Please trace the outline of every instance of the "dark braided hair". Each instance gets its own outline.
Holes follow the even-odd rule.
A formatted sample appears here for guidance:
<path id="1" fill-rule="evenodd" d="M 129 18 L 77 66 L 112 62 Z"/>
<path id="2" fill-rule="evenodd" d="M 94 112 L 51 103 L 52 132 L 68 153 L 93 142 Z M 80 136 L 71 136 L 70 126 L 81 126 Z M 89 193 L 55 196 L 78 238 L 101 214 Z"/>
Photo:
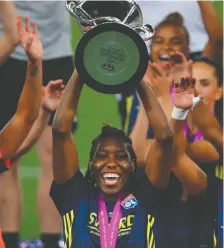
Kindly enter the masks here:
<path id="1" fill-rule="evenodd" d="M 94 156 L 98 145 L 103 139 L 108 138 L 113 138 L 118 139 L 123 142 L 127 146 L 127 150 L 130 156 L 132 161 L 134 161 L 135 170 L 137 166 L 136 163 L 136 155 L 133 149 L 132 145 L 132 141 L 125 133 L 122 129 L 118 129 L 110 126 L 111 125 L 105 124 L 104 124 L 103 128 L 102 126 L 101 134 L 98 136 L 92 141 L 90 153 L 90 158 L 91 160 Z M 88 166 L 85 177 L 90 184 L 95 185 L 95 181 L 92 175 L 90 168 Z"/>

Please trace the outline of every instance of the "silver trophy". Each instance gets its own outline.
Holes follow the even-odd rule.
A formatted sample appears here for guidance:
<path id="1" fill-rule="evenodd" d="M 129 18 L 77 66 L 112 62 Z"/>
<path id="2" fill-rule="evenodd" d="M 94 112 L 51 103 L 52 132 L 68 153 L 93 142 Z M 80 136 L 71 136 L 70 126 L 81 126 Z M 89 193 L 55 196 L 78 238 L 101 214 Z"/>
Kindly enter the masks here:
<path id="1" fill-rule="evenodd" d="M 138 4 L 134 0 L 118 1 L 120 0 L 108 1 L 100 1 L 78 0 L 76 1 L 67 1 L 66 6 L 67 11 L 79 22 L 80 26 L 84 33 L 77 47 L 75 57 L 75 66 L 80 76 L 85 83 L 93 89 L 103 93 L 112 94 L 125 92 L 129 94 L 144 75 L 147 68 L 148 60 L 148 53 L 145 41 L 150 40 L 154 33 L 154 29 L 150 24 L 143 25 L 142 13 Z"/>

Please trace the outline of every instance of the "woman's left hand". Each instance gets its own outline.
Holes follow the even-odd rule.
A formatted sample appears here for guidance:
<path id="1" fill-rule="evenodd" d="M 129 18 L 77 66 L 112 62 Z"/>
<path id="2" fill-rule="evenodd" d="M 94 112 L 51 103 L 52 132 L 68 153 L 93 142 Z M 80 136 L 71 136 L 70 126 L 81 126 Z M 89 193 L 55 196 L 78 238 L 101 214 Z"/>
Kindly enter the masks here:
<path id="1" fill-rule="evenodd" d="M 196 99 L 194 95 L 195 79 L 193 78 L 187 77 L 181 79 L 180 83 L 175 81 L 174 88 L 173 105 L 178 108 L 185 109 L 190 109 L 196 105 L 196 102 L 193 101 Z M 203 99 L 199 96 L 198 95 L 200 101 L 197 100 L 198 103 Z"/>

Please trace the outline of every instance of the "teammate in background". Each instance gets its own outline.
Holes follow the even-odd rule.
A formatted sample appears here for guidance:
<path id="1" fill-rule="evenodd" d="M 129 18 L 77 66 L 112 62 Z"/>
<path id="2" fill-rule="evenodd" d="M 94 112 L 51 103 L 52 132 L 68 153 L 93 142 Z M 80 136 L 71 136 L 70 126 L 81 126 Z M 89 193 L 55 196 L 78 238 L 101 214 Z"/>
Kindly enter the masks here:
<path id="1" fill-rule="evenodd" d="M 194 185 L 200 177 L 196 174 L 192 174 L 192 170 L 189 169 L 188 174 L 182 170 L 182 174 L 188 177 L 190 184 L 188 185 L 179 174 L 177 170 L 173 170 L 174 175 L 182 182 L 183 189 L 172 174 L 167 194 L 167 210 L 169 209 L 165 218 L 163 218 L 165 222 L 173 220 L 166 238 L 171 239 L 173 234 L 173 240 L 177 242 L 179 238 L 180 243 L 184 238 L 195 243 L 190 246 L 205 245 L 211 247 L 213 243 L 213 235 L 218 206 L 217 203 L 222 199 L 221 194 L 222 187 L 218 187 L 218 180 L 215 180 L 215 186 L 209 185 L 208 189 L 209 193 L 203 197 L 194 199 L 189 193 L 192 189 L 188 186 Z M 200 95 L 204 97 L 204 103 L 196 107 L 194 111 L 189 113 L 185 126 L 184 132 L 186 140 L 186 154 L 198 164 L 206 173 L 210 179 L 214 178 L 215 172 L 219 172 L 219 178 L 222 170 L 219 163 L 222 159 L 222 141 L 223 133 L 220 125 L 213 114 L 214 103 L 214 96 L 218 96 L 220 91 L 217 80 L 211 80 L 207 79 L 210 85 L 210 92 L 206 88 L 199 91 Z M 153 63 L 150 83 L 154 91 L 157 95 L 163 108 L 168 116 L 172 106 L 169 94 L 169 82 L 161 69 Z M 136 126 L 140 124 L 140 115 L 143 111 L 139 110 L 139 115 L 136 122 Z M 203 82 L 197 79 L 195 88 L 198 89 L 198 83 Z M 203 73 L 203 77 L 209 76 L 209 69 L 207 73 Z M 170 212 L 175 212 L 176 222 Z M 218 213 L 218 218 L 222 217 L 220 209 Z M 212 71 L 211 76 L 215 76 L 214 71 Z M 184 236 L 180 239 L 181 231 Z M 183 217 L 188 215 L 188 219 Z M 145 118 L 144 113 L 142 118 Z M 154 134 L 150 132 L 152 136 Z M 177 234 L 178 229 L 179 236 Z M 213 101 L 211 102 L 211 97 Z"/>
<path id="2" fill-rule="evenodd" d="M 161 67 L 164 73 L 170 75 L 168 85 L 168 89 L 171 85 L 174 79 L 179 81 L 182 76 L 188 76 L 189 74 L 188 69 L 184 70 L 184 74 L 179 64 L 183 58 L 180 53 L 173 56 L 175 52 L 182 52 L 187 59 L 190 53 L 189 48 L 190 37 L 187 30 L 183 24 L 183 19 L 181 15 L 177 13 L 172 13 L 163 21 L 155 28 L 155 33 L 150 47 L 152 59 L 159 67 Z M 220 53 L 220 45 L 223 39 L 222 24 L 211 2 L 197 1 L 201 9 L 204 22 L 209 38 L 209 40 L 203 51 L 203 55 L 210 56 Z M 135 94 L 135 96 L 128 99 L 129 106 L 126 108 L 131 110 L 130 119 L 126 121 L 126 127 L 128 127 L 128 134 L 130 135 L 134 125 L 138 111 L 137 108 L 138 104 L 138 100 Z M 144 163 L 146 156 L 148 147 L 150 147 L 150 140 L 146 142 L 144 146 L 142 146 L 147 148 L 143 149 L 136 144 L 140 145 L 143 140 L 140 142 L 134 142 L 134 148 L 137 154 L 138 154 L 139 162 L 138 164 Z M 139 133 L 136 128 L 136 132 L 132 132 L 131 137 L 137 140 L 142 138 L 137 134 Z M 171 64 L 176 65 L 171 70 Z M 147 130 L 144 134 L 147 135 Z M 133 100 L 133 105 L 131 108 L 132 102 Z M 211 28 L 215 26 L 215 29 Z M 137 133 L 136 137 L 134 133 Z"/>
<path id="3" fill-rule="evenodd" d="M 208 41 L 208 34 L 206 29 L 204 25 L 203 15 L 200 7 L 197 0 L 189 1 L 178 1 L 173 4 L 169 1 L 149 1 L 139 0 L 138 3 L 142 11 L 144 24 L 150 23 L 153 27 L 157 27 L 165 18 L 167 16 L 171 13 L 180 13 L 183 17 L 185 26 L 189 33 L 191 37 L 189 42 L 190 58 L 192 59 L 200 54 L 203 50 L 205 46 Z M 150 55 L 150 50 L 149 53 Z"/>
<path id="4" fill-rule="evenodd" d="M 197 62 L 193 63 L 193 76 L 196 77 L 196 90 L 200 89 L 199 93 L 205 97 L 205 101 L 210 103 L 206 106 L 210 109 L 205 111 L 207 114 L 200 119 L 201 114 L 197 114 L 198 111 L 193 112 L 201 123 L 203 119 L 204 126 L 196 126 L 196 120 L 192 121 L 192 117 L 190 112 L 185 129 L 185 134 L 188 140 L 186 147 L 186 153 L 208 173 L 206 167 L 210 170 L 209 177 L 213 177 L 216 163 L 223 155 L 219 153 L 222 145 L 222 130 L 214 116 L 210 113 L 214 111 L 215 102 L 222 97 L 222 77 L 216 63 L 210 61 L 217 59 L 217 54 L 221 54 L 220 44 L 222 43 L 222 25 L 211 3 L 201 1 L 200 5 L 206 29 L 209 35 L 209 41 L 203 52 L 204 57 L 196 59 Z M 189 185 L 180 180 L 184 186 L 183 189 L 172 174 L 170 184 L 168 187 L 167 208 L 167 215 L 164 215 L 164 227 L 162 231 L 164 239 L 164 248 L 169 240 L 171 242 L 176 242 L 176 246 L 184 244 L 188 244 L 188 239 L 195 243 L 188 246 L 191 247 L 194 245 L 203 245 L 212 246 L 212 238 L 214 227 L 214 217 L 217 212 L 216 206 L 217 194 L 220 190 L 217 187 L 216 194 L 209 194 L 200 201 L 189 196 L 188 192 L 192 192 L 190 186 L 197 182 L 197 174 L 187 177 L 192 180 Z M 168 19 L 160 24 L 153 39 L 151 48 L 153 57 L 157 64 L 152 64 L 152 70 L 154 75 L 151 79 L 151 88 L 154 83 L 154 92 L 164 102 L 170 101 L 170 88 L 173 78 L 177 80 L 183 76 L 189 76 L 192 71 L 188 69 L 191 63 L 188 63 L 181 52 L 187 55 L 188 51 L 187 45 L 188 37 L 186 30 L 179 24 L 181 22 L 174 22 L 174 14 L 173 21 L 170 17 L 168 24 Z M 153 135 L 152 130 L 148 128 L 145 115 L 140 106 L 138 118 L 135 123 L 135 127 L 131 134 L 133 141 L 133 146 L 138 150 L 137 155 L 141 155 L 139 164 L 144 165 L 146 155 L 152 141 Z M 163 104 L 163 108 L 165 112 L 170 113 L 172 109 L 172 105 Z M 176 32 L 173 27 L 173 33 L 175 33 L 172 38 L 171 26 L 176 24 Z M 206 132 L 205 128 L 209 121 L 211 127 L 208 133 L 209 125 Z M 203 140 L 203 133 L 210 142 Z M 177 177 L 177 171 L 172 170 Z M 168 78 L 166 74 L 174 76 Z M 172 224 L 168 230 L 166 226 Z M 169 213 L 175 213 L 175 217 Z M 204 131 L 199 132 L 202 127 Z M 135 103 L 139 99 L 135 98 Z M 209 118 L 204 119 L 209 114 Z M 208 55 L 213 58 L 207 58 Z M 151 139 L 145 139 L 146 136 Z M 186 242 L 182 241 L 186 238 Z M 176 208 L 171 207 L 176 205 Z"/>
<path id="5" fill-rule="evenodd" d="M 193 200 L 198 203 L 194 206 L 192 200 L 189 195 L 188 201 L 191 201 L 191 205 L 187 206 L 192 208 L 191 212 L 188 213 L 194 214 L 196 209 L 192 209 L 196 207 L 197 207 L 198 215 L 194 216 L 196 219 L 196 228 L 192 237 L 194 241 L 194 245 L 186 246 L 187 247 L 215 247 L 222 248 L 222 243 L 223 237 L 219 236 L 222 234 L 223 216 L 223 203 L 221 195 L 222 191 L 222 182 L 218 176 L 223 177 L 223 170 L 219 168 L 219 173 L 217 173 L 217 166 L 216 169 L 216 175 L 208 172 L 207 178 L 207 182 L 206 189 L 204 194 L 197 196 L 200 198 Z M 217 121 L 214 117 L 212 113 L 210 113 L 204 103 L 196 107 L 191 113 L 193 115 L 198 115 L 199 111 L 203 111 L 200 115 L 196 117 L 197 119 L 204 118 L 203 124 L 200 125 L 205 136 L 209 140 L 213 140 L 212 144 L 216 144 L 219 150 L 222 146 L 221 139 L 216 135 L 222 136 L 222 130 Z M 186 124 L 184 118 L 178 118 L 180 119 L 179 123 L 171 122 L 174 134 L 175 145 L 177 146 L 179 151 L 184 150 L 184 146 L 187 150 L 188 143 L 184 142 L 185 130 Z M 217 240 L 214 244 L 212 240 L 212 236 L 214 231 L 214 212 L 218 214 L 216 215 L 217 221 L 217 225 L 218 229 L 216 233 Z M 186 87 L 186 80 L 183 80 L 184 84 L 180 88 L 178 84 L 175 84 L 175 92 L 181 95 L 181 91 L 185 91 Z M 185 116 L 185 120 L 188 111 L 182 111 L 181 112 L 179 108 L 177 112 L 179 116 Z M 188 105 L 190 101 L 190 97 L 185 97 L 185 101 L 182 101 L 182 104 Z M 173 99 L 174 106 L 179 107 L 176 102 L 177 98 L 177 94 Z M 191 88 L 187 90 L 191 93 L 191 96 L 195 94 L 194 90 Z M 214 169 L 214 164 L 210 164 L 209 166 Z M 200 94 L 200 97 L 203 97 L 203 94 Z M 186 201 L 185 204 L 189 204 L 190 203 Z M 177 218 L 181 217 L 178 214 Z M 199 120 L 198 123 L 203 121 Z M 208 103 L 208 104 L 210 108 L 210 103 Z M 209 127 L 208 124 L 212 124 Z M 160 88 L 162 89 L 162 84 Z M 202 117 L 203 113 L 205 115 Z M 185 232 L 187 231 L 185 227 Z M 182 172 L 185 174 L 185 171 Z"/>
<path id="6" fill-rule="evenodd" d="M 29 17 L 25 17 L 26 24 L 24 28 L 21 17 L 17 17 L 16 23 L 17 25 L 17 33 L 21 44 L 28 58 L 25 83 L 21 94 L 16 112 L 12 118 L 0 132 L 0 173 L 10 168 L 10 162 L 9 158 L 16 153 L 18 149 L 22 144 L 29 132 L 32 126 L 37 118 L 40 105 L 42 81 L 42 68 L 43 50 L 42 45 L 39 39 L 38 32 L 38 27 L 35 21 L 32 28 Z M 2 38 L 0 42 L 1 46 L 6 49 L 6 53 L 2 55 L 1 59 L 5 59 L 7 55 L 10 51 L 10 40 L 7 45 L 7 36 Z M 6 8 L 6 2 L 0 2 L 0 9 L 2 12 L 2 7 Z M 6 242 L 6 247 L 17 247 L 17 245 L 11 245 Z M 10 190 L 1 185 L 1 189 L 5 191 Z M 3 215 L 4 213 L 0 210 L 0 214 Z M 5 10 L 9 15 L 7 8 Z M 2 248 L 4 244 L 2 240 Z M 9 22 L 14 21 L 13 20 L 7 21 Z M 2 185 L 2 178 L 0 182 Z M 3 79 L 7 81 L 7 78 Z"/>
<path id="7" fill-rule="evenodd" d="M 197 0 L 189 1 L 175 1 L 175 4 L 173 4 L 169 1 L 149 1 L 139 0 L 138 3 L 141 9 L 143 17 L 143 23 L 146 24 L 150 23 L 153 27 L 157 27 L 170 13 L 179 13 L 183 16 L 186 29 L 187 29 L 190 35 L 189 48 L 190 52 L 189 57 L 191 59 L 199 55 L 202 51 L 208 40 L 208 35 L 204 26 L 200 7 Z M 130 113 L 130 104 L 131 98 L 123 95 L 119 95 L 117 99 L 119 103 L 119 110 L 122 117 L 122 127 L 125 122 L 126 114 L 129 119 Z M 151 42 L 146 43 L 149 48 L 149 55 L 151 56 L 150 46 Z M 126 121 L 125 130 L 127 130 L 128 125 Z M 212 21 L 212 18 L 207 19 Z M 128 106 L 126 110 L 126 105 Z"/>
<path id="8" fill-rule="evenodd" d="M 192 158 L 201 162 L 201 168 L 203 168 L 210 177 L 216 177 L 215 191 L 214 189 L 208 199 L 207 207 L 203 209 L 205 218 L 203 218 L 201 223 L 199 237 L 201 240 L 205 240 L 205 236 L 209 236 L 211 231 L 210 229 L 206 230 L 207 226 L 215 213 L 216 228 L 214 238 L 215 247 L 221 248 L 223 243 L 223 165 L 223 65 L 219 63 L 219 59 L 216 57 L 212 58 L 206 57 L 200 57 L 193 62 L 192 75 L 197 78 L 196 86 L 196 90 L 199 94 L 203 95 L 205 100 L 203 104 L 197 107 L 192 114 L 192 121 L 194 124 L 195 129 L 188 129 L 189 137 L 193 137 L 200 138 L 202 143 L 208 141 L 211 147 L 204 152 L 213 152 L 214 160 L 210 165 L 207 161 L 200 161 L 203 153 L 199 157 L 196 153 L 200 153 L 200 148 L 199 141 L 194 143 L 197 144 L 198 150 L 194 149 L 191 149 L 191 144 L 187 147 L 187 151 Z M 224 49 L 220 49 L 221 52 Z"/>
<path id="9" fill-rule="evenodd" d="M 50 118 L 52 113 L 55 112 L 58 106 L 60 99 L 65 87 L 62 80 L 54 80 L 56 81 L 51 81 L 44 87 L 42 87 L 42 93 L 41 106 L 40 108 L 38 117 L 34 123 L 28 135 L 23 143 L 16 152 L 11 158 L 12 163 L 19 158 L 29 151 L 32 146 L 37 142 L 41 135 L 44 130 L 48 124 Z"/>
<path id="10" fill-rule="evenodd" d="M 11 120 L 7 124 L 0 132 L 0 136 L 1 158 L 6 160 L 14 155 L 28 134 L 33 124 L 37 118 L 40 105 L 41 96 L 42 92 L 42 69 L 43 49 L 38 34 L 38 27 L 36 21 L 31 28 L 30 17 L 25 17 L 26 25 L 24 28 L 21 17 L 17 17 L 17 27 L 20 41 L 26 53 L 28 58 L 26 78 L 23 90 L 19 100 L 17 111 Z"/>
<path id="11" fill-rule="evenodd" d="M 50 81 L 47 86 L 43 87 L 42 92 L 41 106 L 40 108 L 38 117 L 34 123 L 30 131 L 22 144 L 16 152 L 10 156 L 10 158 L 6 160 L 2 159 L 0 163 L 0 173 L 1 173 L 10 169 L 10 165 L 16 160 L 29 151 L 29 150 L 38 140 L 42 133 L 44 129 L 48 124 L 49 118 L 50 120 L 51 113 L 55 111 L 58 105 L 59 101 L 64 89 L 64 85 L 62 81 L 63 80 L 58 80 L 54 81 Z M 12 129 L 11 132 L 13 136 L 16 139 L 18 135 L 18 131 L 16 136 Z M 11 247 L 12 247 L 9 240 L 7 243 Z M 33 244 L 34 246 L 37 242 L 35 240 Z M 11 139 L 13 142 L 13 138 Z"/>
<path id="12" fill-rule="evenodd" d="M 18 13 L 22 16 L 29 15 L 31 19 L 35 19 L 38 23 L 39 27 L 39 35 L 44 48 L 43 67 L 43 85 L 46 86 L 49 81 L 61 79 L 64 82 L 68 82 L 70 76 L 73 70 L 73 53 L 71 43 L 71 34 L 70 15 L 65 11 L 65 1 L 15 1 L 14 4 Z M 52 173 L 52 137 L 51 126 L 53 118 L 53 113 L 48 124 L 45 128 L 38 142 L 38 155 L 40 162 L 41 172 L 38 195 L 38 210 L 41 238 L 46 247 L 58 248 L 58 240 L 61 238 L 61 222 L 60 217 L 52 201 L 49 196 L 49 190 L 53 178 Z M 26 68 L 27 58 L 21 46 L 17 46 L 14 52 L 10 57 L 0 68 L 0 79 L 1 83 L 0 102 L 0 111 L 1 115 L 0 126 L 0 130 L 9 121 L 15 112 L 19 97 L 24 84 Z M 0 211 L 6 213 L 1 217 L 3 238 L 13 240 L 16 245 L 19 231 L 21 216 L 21 198 L 19 181 L 18 176 L 18 166 L 14 165 L 11 170 L 0 176 L 4 179 L 4 188 L 11 188 L 11 193 L 7 194 L 3 191 L 0 195 Z M 0 27 L 0 34 L 4 29 Z M 7 105 L 7 111 L 4 110 Z M 73 126 L 75 129 L 75 121 Z"/>
<path id="13" fill-rule="evenodd" d="M 50 81 L 47 86 L 43 87 L 42 91 L 43 93 L 41 101 L 41 105 L 38 117 L 34 123 L 32 127 L 25 140 L 16 152 L 11 154 L 10 158 L 6 160 L 2 158 L 0 162 L 0 173 L 4 172 L 10 169 L 10 165 L 16 160 L 29 151 L 32 146 L 37 142 L 46 126 L 47 126 L 51 115 L 56 109 L 58 105 L 61 96 L 64 89 L 64 85 L 61 79 L 54 81 Z M 16 140 L 19 132 L 17 132 L 15 136 L 14 130 L 11 131 L 12 138 L 10 139 L 13 143 L 14 138 Z M 13 247 L 13 243 L 9 239 L 7 242 L 7 247 Z M 38 242 L 34 241 L 31 245 L 35 245 Z M 4 135 L 3 131 L 0 135 Z M 0 242 L 0 247 L 3 248 L 1 244 Z M 15 124 L 14 127 L 18 127 Z M 2 215 L 5 212 L 1 212 Z M 4 148 L 4 144 L 2 147 Z M 9 189 L 5 189 L 6 191 Z M 16 247 L 18 247 L 18 243 L 17 245 Z M 3 244 L 3 239 L 2 242 Z"/>

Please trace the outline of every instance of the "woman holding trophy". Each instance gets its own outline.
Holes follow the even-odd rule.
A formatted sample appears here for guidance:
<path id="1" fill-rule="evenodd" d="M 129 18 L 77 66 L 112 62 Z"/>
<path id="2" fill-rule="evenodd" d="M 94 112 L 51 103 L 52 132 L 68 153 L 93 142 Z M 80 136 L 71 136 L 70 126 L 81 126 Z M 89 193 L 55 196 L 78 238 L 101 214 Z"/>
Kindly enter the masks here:
<path id="1" fill-rule="evenodd" d="M 176 154 L 173 150 L 173 141 L 171 129 L 160 105 L 147 83 L 147 72 L 145 76 L 137 86 L 137 90 L 155 134 L 155 140 L 148 154 L 145 170 L 137 170 L 136 165 L 136 156 L 132 147 L 132 142 L 123 131 L 109 126 L 103 126 L 101 134 L 94 139 L 91 147 L 88 168 L 85 178 L 81 173 L 79 169 L 78 154 L 70 132 L 73 118 L 76 113 L 83 84 L 77 72 L 74 72 L 61 99 L 53 125 L 53 167 L 54 181 L 51 188 L 51 196 L 63 220 L 65 247 L 83 247 L 87 248 L 96 247 L 104 248 L 109 247 L 121 247 L 125 248 L 132 247 L 156 247 L 157 226 L 156 218 L 159 218 L 160 210 L 165 206 L 164 197 L 164 190 L 168 183 L 170 170 L 174 163 Z M 181 132 L 184 117 L 186 117 L 188 110 L 192 107 L 195 100 L 192 93 L 194 82 L 189 80 L 187 89 L 185 82 L 176 86 L 175 102 L 178 109 L 174 107 L 172 118 L 175 132 Z M 187 162 L 194 164 L 191 160 Z M 196 102 L 201 100 L 197 98 Z"/>
<path id="2" fill-rule="evenodd" d="M 174 165 L 176 154 L 173 150 L 173 135 L 165 115 L 160 105 L 148 84 L 148 68 L 146 63 L 147 71 L 137 82 L 136 88 L 143 104 L 149 121 L 155 134 L 155 139 L 149 152 L 144 171 L 137 169 L 136 159 L 131 140 L 123 131 L 109 126 L 104 126 L 100 135 L 93 140 L 90 152 L 88 168 L 84 178 L 79 169 L 78 154 L 75 144 L 72 139 L 71 132 L 72 121 L 76 113 L 83 84 L 85 77 L 80 75 L 75 71 L 68 83 L 59 105 L 53 125 L 53 171 L 54 179 L 51 189 L 51 196 L 63 220 L 65 247 L 92 248 L 90 247 L 113 248 L 118 247 L 126 248 L 131 247 L 136 248 L 147 247 L 151 248 L 156 247 L 157 226 L 156 221 L 164 204 L 164 192 L 169 180 L 170 169 Z M 176 104 L 172 115 L 175 131 L 179 132 L 183 121 L 195 100 L 192 93 L 194 86 L 194 81 L 188 80 L 188 85 L 182 84 L 176 86 Z M 104 46 L 111 47 L 105 53 L 112 59 L 112 50 L 116 51 L 113 55 L 114 62 L 108 62 L 106 67 L 111 69 L 106 82 L 113 82 L 113 67 L 107 65 L 117 66 L 115 57 L 122 57 L 121 61 L 125 60 L 118 48 L 119 34 L 110 37 L 110 42 L 104 41 Z M 104 75 L 99 79 L 96 87 L 96 78 L 92 87 L 108 93 L 115 93 L 115 89 L 119 88 L 111 84 L 112 87 L 99 86 Z M 125 80 L 125 89 L 130 90 L 133 86 L 132 81 L 127 84 Z M 86 65 L 85 71 L 90 71 L 94 74 L 94 70 Z M 92 62 L 98 63 L 97 58 L 92 56 Z M 77 70 L 81 72 L 79 64 Z M 198 97 L 196 103 L 201 101 Z M 92 28 L 91 34 L 95 34 Z M 83 53 L 88 57 L 89 53 Z M 119 26 L 115 24 L 115 28 Z M 186 105 L 186 97 L 188 104 Z"/>

